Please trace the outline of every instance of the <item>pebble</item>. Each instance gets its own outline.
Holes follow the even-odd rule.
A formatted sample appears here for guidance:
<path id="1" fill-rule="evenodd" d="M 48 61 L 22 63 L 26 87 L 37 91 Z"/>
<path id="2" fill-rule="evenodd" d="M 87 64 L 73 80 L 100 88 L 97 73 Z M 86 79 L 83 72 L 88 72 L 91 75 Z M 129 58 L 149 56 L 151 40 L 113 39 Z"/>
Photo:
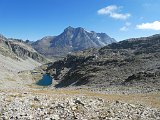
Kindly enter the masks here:
<path id="1" fill-rule="evenodd" d="M 122 120 L 120 119 L 127 120 L 137 119 L 148 120 L 158 120 L 160 117 L 160 112 L 158 109 L 146 107 L 142 105 L 136 104 L 130 104 L 119 101 L 105 101 L 104 99 L 100 98 L 95 98 L 84 96 L 65 96 L 59 98 L 54 95 L 52 96 L 53 95 L 48 96 L 43 94 L 37 94 L 36 97 L 31 93 L 28 93 L 27 95 L 19 97 L 19 96 L 15 94 L 13 98 L 12 96 L 10 101 L 6 99 L 4 99 L 12 95 L 13 96 L 11 93 L 0 93 L 1 98 L 0 99 L 0 109 L 1 113 L 0 115 L 0 119 L 36 119 L 42 120 L 40 119 L 48 120 L 71 120 L 75 119 L 80 120 L 101 119 L 116 120 Z"/>

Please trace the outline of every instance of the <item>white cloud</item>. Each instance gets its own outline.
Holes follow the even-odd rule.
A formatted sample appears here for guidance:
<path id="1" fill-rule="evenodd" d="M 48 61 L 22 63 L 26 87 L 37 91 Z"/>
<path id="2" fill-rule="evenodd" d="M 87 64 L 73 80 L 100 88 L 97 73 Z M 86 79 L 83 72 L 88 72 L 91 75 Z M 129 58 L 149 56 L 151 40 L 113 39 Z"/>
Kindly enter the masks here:
<path id="1" fill-rule="evenodd" d="M 151 23 L 143 23 L 141 24 L 136 26 L 137 29 L 143 29 L 146 30 L 144 29 L 148 30 L 146 29 L 151 30 L 160 30 L 160 21 L 155 21 Z"/>
<path id="2" fill-rule="evenodd" d="M 117 19 L 121 19 L 124 20 L 128 18 L 129 16 L 130 18 L 130 14 L 129 13 L 125 14 L 113 13 L 109 15 L 111 16 L 110 17 Z"/>
<path id="3" fill-rule="evenodd" d="M 117 10 L 119 8 L 117 6 L 113 5 L 106 7 L 99 10 L 98 9 L 98 14 L 103 14 L 101 15 L 106 14 L 110 14 Z"/>
<path id="4" fill-rule="evenodd" d="M 132 15 L 128 13 L 122 14 L 123 13 L 118 13 L 118 11 L 123 7 L 119 7 L 115 5 L 111 5 L 109 6 L 108 6 L 97 11 L 98 14 L 101 15 L 108 15 L 113 18 L 115 19 L 119 19 L 124 20 L 130 17 Z"/>
<path id="5" fill-rule="evenodd" d="M 126 26 L 122 26 L 124 27 L 120 28 L 120 31 L 128 31 L 128 28 Z"/>
<path id="6" fill-rule="evenodd" d="M 132 24 L 130 22 L 126 22 L 124 26 L 120 28 L 120 31 L 128 31 L 129 30 L 129 26 Z"/>

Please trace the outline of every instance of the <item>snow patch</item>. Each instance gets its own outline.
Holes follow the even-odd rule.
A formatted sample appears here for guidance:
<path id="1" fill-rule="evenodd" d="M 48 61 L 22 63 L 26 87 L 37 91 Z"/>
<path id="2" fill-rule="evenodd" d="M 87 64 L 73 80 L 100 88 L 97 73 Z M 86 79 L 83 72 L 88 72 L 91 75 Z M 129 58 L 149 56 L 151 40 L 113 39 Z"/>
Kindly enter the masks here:
<path id="1" fill-rule="evenodd" d="M 92 32 L 85 29 L 84 29 L 86 32 L 91 33 L 92 33 Z"/>
<path id="2" fill-rule="evenodd" d="M 95 37 L 98 39 L 98 43 L 102 46 L 105 46 L 107 44 L 101 41 L 99 36 Z"/>
<path id="3" fill-rule="evenodd" d="M 98 41 L 99 39 L 101 38 L 97 36 Z"/>

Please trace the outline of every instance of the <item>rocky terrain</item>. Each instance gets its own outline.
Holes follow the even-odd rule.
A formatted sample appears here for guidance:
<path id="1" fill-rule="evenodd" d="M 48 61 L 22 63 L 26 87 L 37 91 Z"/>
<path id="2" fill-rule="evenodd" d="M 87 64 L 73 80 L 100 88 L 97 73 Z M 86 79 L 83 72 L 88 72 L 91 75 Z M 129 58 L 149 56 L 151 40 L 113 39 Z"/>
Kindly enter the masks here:
<path id="1" fill-rule="evenodd" d="M 8 39 L 2 35 L 0 35 L 0 79 L 7 77 L 7 78 L 10 77 L 15 76 L 19 71 L 28 70 L 34 69 L 35 67 L 47 62 L 48 60 L 38 53 L 30 46 L 26 44 L 26 43 L 21 40 L 15 39 Z"/>
<path id="2" fill-rule="evenodd" d="M 52 56 L 65 56 L 70 53 L 73 52 L 82 50 L 94 47 L 102 47 L 106 45 L 111 43 L 116 42 L 116 40 L 108 36 L 107 34 L 103 33 L 97 33 L 93 31 L 87 31 L 83 28 L 79 27 L 78 28 L 68 27 L 60 35 L 56 36 L 49 36 L 42 38 L 42 39 L 35 42 L 31 44 L 35 50 L 36 50 L 40 53 L 44 55 L 49 57 Z"/>
<path id="3" fill-rule="evenodd" d="M 74 54 L 69 55 L 65 58 L 56 62 L 49 66 L 47 70 L 59 83 L 56 87 L 79 86 L 83 85 L 95 88 L 102 88 L 106 89 L 106 87 L 115 86 L 126 86 L 136 88 L 139 86 L 139 90 L 144 89 L 144 91 L 159 91 L 160 81 L 160 53 L 159 55 L 160 47 L 160 35 L 155 35 L 153 36 L 144 38 L 132 39 L 127 40 L 116 43 L 111 44 L 100 49 L 92 49 L 81 52 L 78 52 Z"/>
<path id="4" fill-rule="evenodd" d="M 45 58 L 32 48 L 33 47 L 27 44 L 22 40 L 9 38 L 8 39 L 1 35 L 0 38 L 0 53 L 5 56 L 8 57 L 15 58 L 16 60 L 16 56 L 17 57 L 21 58 L 25 60 L 28 58 L 29 58 L 33 59 L 38 62 L 43 63 L 47 62 L 47 60 Z"/>
<path id="5" fill-rule="evenodd" d="M 160 103 L 159 80 L 159 44 L 160 42 L 159 35 L 155 35 L 150 37 L 123 41 L 118 43 L 111 44 L 100 49 L 94 48 L 68 55 L 67 57 L 62 60 L 57 61 L 53 63 L 50 63 L 37 67 L 40 63 L 32 58 L 32 52 L 28 57 L 28 52 L 23 53 L 23 49 L 28 50 L 34 52 L 34 50 L 27 46 L 23 46 L 22 50 L 21 45 L 25 45 L 22 41 L 14 41 L 17 47 L 13 47 L 13 51 L 7 49 L 6 41 L 5 43 L 2 36 L 0 40 L 4 44 L 0 44 L 4 54 L 0 54 L 0 68 L 3 72 L 0 73 L 5 73 L 3 70 L 7 70 L 6 72 L 6 76 L 0 79 L 0 120 L 77 120 L 132 120 L 160 120 Z M 37 81 L 41 79 L 42 75 L 48 73 L 54 78 L 52 86 L 37 86 Z M 35 66 L 36 68 L 31 71 Z"/>
<path id="6" fill-rule="evenodd" d="M 118 101 L 108 101 L 101 98 L 94 97 L 90 97 L 75 95 L 71 97 L 69 94 L 69 96 L 62 94 L 61 95 L 50 93 L 46 94 L 40 93 L 39 94 L 35 93 L 22 93 L 24 94 L 14 93 L 12 94 L 4 92 L 5 93 L 0 93 L 1 97 L 0 102 L 1 107 L 0 112 L 1 110 L 0 119 L 8 120 L 7 119 L 13 120 L 17 119 L 30 120 L 36 120 L 34 119 L 41 120 L 76 120 L 74 119 L 81 120 L 102 120 L 106 119 L 111 120 L 115 119 L 118 120 L 156 120 L 160 119 L 160 111 L 154 108 L 146 107 L 142 105 L 138 104 L 134 105 L 135 104 L 130 104 Z"/>
<path id="7" fill-rule="evenodd" d="M 114 119 L 119 120 L 123 119 L 124 120 L 156 120 L 160 119 L 160 103 L 159 98 L 160 94 L 155 92 L 139 94 L 134 94 L 112 93 L 100 93 L 96 91 L 90 91 L 90 89 L 80 89 L 70 88 L 56 89 L 51 86 L 45 87 L 37 86 L 32 78 L 32 74 L 28 71 L 17 74 L 20 79 L 16 79 L 16 77 L 12 77 L 12 80 L 8 79 L 1 81 L 0 86 L 0 119 L 3 120 L 45 120 L 76 120 L 74 119 L 83 120 L 101 120 L 105 119 L 112 120 Z"/>

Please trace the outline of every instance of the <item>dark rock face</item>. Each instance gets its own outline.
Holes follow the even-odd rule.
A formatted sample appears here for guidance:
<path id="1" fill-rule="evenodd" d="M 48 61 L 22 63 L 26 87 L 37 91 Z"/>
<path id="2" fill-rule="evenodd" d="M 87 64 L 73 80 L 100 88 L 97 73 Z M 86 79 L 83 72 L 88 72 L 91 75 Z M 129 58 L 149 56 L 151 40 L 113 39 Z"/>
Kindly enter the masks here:
<path id="1" fill-rule="evenodd" d="M 63 33 L 59 35 L 54 37 L 52 36 L 45 37 L 38 41 L 32 44 L 32 45 L 36 50 L 42 54 L 46 55 L 47 56 L 64 56 L 71 52 L 78 51 L 94 47 L 102 47 L 108 44 L 110 44 L 114 42 L 116 42 L 115 39 L 109 37 L 107 34 L 103 33 L 97 33 L 93 31 L 89 32 L 82 28 L 81 27 L 77 28 L 76 28 L 69 27 L 65 29 Z"/>
<path id="2" fill-rule="evenodd" d="M 47 61 L 43 56 L 39 54 L 35 51 L 30 51 L 18 45 L 11 42 L 10 45 L 13 52 L 19 57 L 23 59 L 27 59 L 27 57 L 33 58 L 32 59 L 42 63 Z"/>
<path id="3" fill-rule="evenodd" d="M 74 55 L 69 55 L 64 60 L 59 60 L 60 61 L 54 62 L 54 64 L 49 67 L 48 67 L 47 71 L 48 71 L 50 74 L 53 75 L 56 80 L 62 80 L 62 79 L 65 79 L 65 80 L 61 81 L 61 84 L 57 85 L 57 87 L 61 87 L 62 86 L 64 87 L 64 86 L 67 86 L 74 83 L 76 83 L 77 85 L 80 84 L 80 83 L 76 83 L 77 82 L 80 80 L 81 84 L 85 84 L 86 82 L 85 79 L 83 77 L 84 81 L 83 80 L 80 80 L 81 78 L 79 78 L 82 74 L 81 72 L 83 72 L 83 71 L 78 71 L 78 69 L 76 69 L 80 67 L 80 68 L 83 67 L 83 64 L 85 64 L 88 61 L 92 60 L 94 58 L 94 56 L 86 56 L 85 58 L 84 56 L 74 56 Z M 85 83 L 84 82 L 85 82 Z"/>
<path id="4" fill-rule="evenodd" d="M 46 63 L 47 61 L 44 57 L 35 51 L 32 47 L 21 40 L 15 39 L 8 39 L 1 35 L 0 38 L 0 53 L 4 55 L 5 56 L 12 57 L 10 58 L 18 59 L 18 57 L 23 59 L 27 59 L 28 57 L 31 58 L 36 61 L 42 63 Z"/>
<path id="5" fill-rule="evenodd" d="M 61 82 L 55 87 L 65 87 L 75 85 L 85 85 L 95 87 L 99 87 L 104 88 L 111 85 L 127 85 L 132 86 L 137 85 L 143 86 L 145 85 L 147 86 L 154 85 L 151 87 L 156 88 L 160 85 L 160 36 L 155 34 L 154 36 L 143 38 L 125 40 L 118 43 L 114 43 L 104 47 L 100 49 L 91 50 L 87 50 L 82 52 L 76 53 L 66 57 L 64 60 L 58 61 L 52 64 L 47 70 Z"/>

